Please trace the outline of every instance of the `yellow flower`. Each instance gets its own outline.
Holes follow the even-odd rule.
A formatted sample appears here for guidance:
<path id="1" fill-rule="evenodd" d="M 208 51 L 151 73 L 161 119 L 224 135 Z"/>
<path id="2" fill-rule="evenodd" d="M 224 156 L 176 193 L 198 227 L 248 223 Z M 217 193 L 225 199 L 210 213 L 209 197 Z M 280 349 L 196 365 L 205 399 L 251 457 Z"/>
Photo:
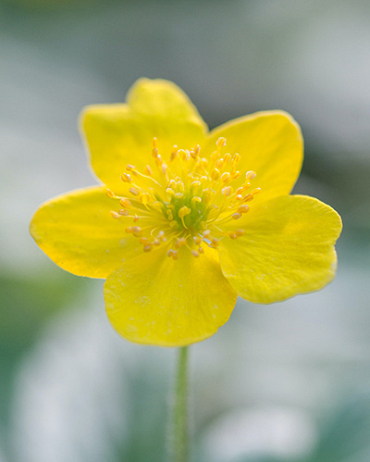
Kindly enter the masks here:
<path id="1" fill-rule="evenodd" d="M 36 211 L 31 224 L 31 233 L 39 246 L 56 264 L 76 275 L 106 279 L 104 290 L 107 314 L 114 328 L 125 338 L 138 343 L 168 346 L 180 346 L 200 341 L 212 335 L 228 320 L 238 295 L 255 303 L 268 303 L 283 300 L 294 295 L 320 289 L 334 277 L 336 266 L 335 242 L 341 231 L 341 219 L 333 209 L 314 198 L 289 194 L 300 172 L 303 154 L 302 139 L 299 127 L 289 114 L 279 111 L 261 112 L 234 120 L 210 132 L 194 106 L 177 86 L 168 81 L 141 79 L 130 90 L 126 104 L 89 106 L 83 112 L 81 122 L 92 168 L 102 185 L 71 192 L 46 202 Z"/>

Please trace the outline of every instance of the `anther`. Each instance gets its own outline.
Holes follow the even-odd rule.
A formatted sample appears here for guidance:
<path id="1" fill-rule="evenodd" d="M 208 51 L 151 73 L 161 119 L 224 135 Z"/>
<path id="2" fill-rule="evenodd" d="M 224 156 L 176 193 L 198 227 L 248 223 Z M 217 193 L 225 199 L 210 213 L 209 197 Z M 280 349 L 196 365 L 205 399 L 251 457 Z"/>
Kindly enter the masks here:
<path id="1" fill-rule="evenodd" d="M 144 252 L 148 252 L 152 250 L 152 245 L 150 244 L 146 245 L 144 247 Z"/>
<path id="2" fill-rule="evenodd" d="M 198 256 L 199 258 L 199 252 L 195 250 L 193 250 L 191 251 L 193 256 L 197 258 Z"/>
<path id="3" fill-rule="evenodd" d="M 186 245 L 186 238 L 182 237 L 183 238 L 178 238 L 175 243 L 175 247 L 179 249 L 181 247 L 185 245 Z"/>
<path id="4" fill-rule="evenodd" d="M 237 213 L 232 214 L 232 218 L 236 220 L 237 219 L 241 218 L 242 216 L 242 214 L 237 212 Z"/>
<path id="5" fill-rule="evenodd" d="M 194 236 L 193 239 L 196 245 L 197 243 L 197 245 L 201 244 L 202 240 L 203 239 L 199 236 Z"/>
<path id="6" fill-rule="evenodd" d="M 230 196 L 232 194 L 233 190 L 234 189 L 230 186 L 227 186 L 223 188 L 221 192 L 222 192 L 222 196 L 223 195 L 226 197 Z"/>
<path id="7" fill-rule="evenodd" d="M 174 144 L 173 149 L 170 156 L 170 161 L 172 161 L 177 157 L 178 149 L 176 144 L 175 146 Z"/>
<path id="8" fill-rule="evenodd" d="M 218 169 L 222 169 L 223 165 L 224 165 L 224 161 L 223 158 L 220 159 L 216 161 L 216 166 Z"/>
<path id="9" fill-rule="evenodd" d="M 235 166 L 239 161 L 241 156 L 239 155 L 241 154 L 235 153 L 232 159 L 232 161 L 231 161 L 233 166 Z"/>
<path id="10" fill-rule="evenodd" d="M 224 160 L 225 164 L 230 162 L 231 158 L 231 157 L 230 153 L 226 153 L 224 156 Z"/>
<path id="11" fill-rule="evenodd" d="M 194 159 L 196 159 L 197 155 L 197 154 L 192 148 L 190 151 L 190 156 Z"/>
<path id="12" fill-rule="evenodd" d="M 120 199 L 120 201 L 119 201 L 122 207 L 129 208 L 133 205 L 131 203 L 128 199 L 124 198 L 125 199 Z"/>
<path id="13" fill-rule="evenodd" d="M 200 161 L 199 165 L 201 169 L 202 168 L 205 172 L 207 170 L 208 160 L 205 158 L 201 158 Z"/>
<path id="14" fill-rule="evenodd" d="M 261 188 L 257 188 L 253 190 L 252 190 L 250 194 L 253 195 L 254 195 L 258 194 L 261 190 Z"/>
<path id="15" fill-rule="evenodd" d="M 218 148 L 222 148 L 222 147 L 226 146 L 226 138 L 222 137 L 221 137 L 217 140 L 216 144 Z"/>
<path id="16" fill-rule="evenodd" d="M 241 213 L 247 213 L 249 210 L 249 206 L 246 204 L 241 205 L 238 209 L 238 212 Z"/>
<path id="17" fill-rule="evenodd" d="M 134 188 L 130 188 L 129 191 L 132 195 L 136 196 L 140 193 L 139 192 L 138 190 Z"/>
<path id="18" fill-rule="evenodd" d="M 215 167 L 211 173 L 211 176 L 212 180 L 217 181 L 220 177 L 220 173 L 218 169 L 216 168 Z"/>
<path id="19" fill-rule="evenodd" d="M 175 191 L 171 188 L 169 186 L 166 190 L 166 193 L 172 196 L 176 195 L 175 194 Z"/>
<path id="20" fill-rule="evenodd" d="M 148 193 L 141 193 L 139 197 L 140 202 L 145 205 L 146 204 L 150 201 L 150 197 Z"/>
<path id="21" fill-rule="evenodd" d="M 147 164 L 145 168 L 145 172 L 148 176 L 152 176 L 153 174 L 153 173 L 150 166 L 148 165 Z"/>
<path id="22" fill-rule="evenodd" d="M 196 180 L 192 182 L 191 181 L 191 186 L 195 187 L 196 186 L 201 186 L 201 182 L 197 180 Z"/>
<path id="23" fill-rule="evenodd" d="M 246 174 L 246 179 L 249 180 L 253 180 L 256 176 L 257 175 L 256 172 L 252 171 L 248 171 Z"/>
<path id="24" fill-rule="evenodd" d="M 195 148 L 190 151 L 190 154 L 194 160 L 195 159 L 198 157 L 200 151 L 200 147 L 198 144 Z"/>
<path id="25" fill-rule="evenodd" d="M 121 176 L 121 180 L 124 182 L 129 182 L 130 184 L 133 180 L 129 174 L 125 173 L 124 172 Z"/>
<path id="26" fill-rule="evenodd" d="M 111 211 L 110 213 L 113 218 L 118 219 L 120 216 L 120 214 L 115 211 Z"/>
<path id="27" fill-rule="evenodd" d="M 127 216 L 129 213 L 130 212 L 126 209 L 119 210 L 119 215 L 123 216 Z"/>
<path id="28" fill-rule="evenodd" d="M 229 237 L 232 239 L 236 239 L 243 235 L 244 234 L 244 230 L 243 229 L 239 229 L 237 230 L 229 233 Z"/>
<path id="29" fill-rule="evenodd" d="M 141 237 L 142 235 L 142 229 L 140 227 L 136 226 L 134 226 L 133 228 L 132 226 L 132 231 L 134 236 L 137 237 Z"/>
<path id="30" fill-rule="evenodd" d="M 177 153 L 180 157 L 182 160 L 187 161 L 188 161 L 190 156 L 189 151 L 183 149 L 179 149 Z"/>
<path id="31" fill-rule="evenodd" d="M 196 196 L 194 196 L 191 200 L 191 204 L 194 205 L 196 204 L 194 203 L 199 203 L 203 200 L 200 197 Z"/>
<path id="32" fill-rule="evenodd" d="M 114 198 L 115 196 L 114 192 L 112 190 L 108 189 L 106 191 L 106 195 L 110 198 Z"/>
<path id="33" fill-rule="evenodd" d="M 161 155 L 157 154 L 155 158 L 156 163 L 158 167 L 162 167 L 161 166 L 163 162 Z"/>
<path id="34" fill-rule="evenodd" d="M 228 172 L 224 172 L 221 176 L 221 178 L 222 182 L 227 183 L 229 181 L 230 177 L 230 173 Z"/>
<path id="35" fill-rule="evenodd" d="M 172 257 L 175 260 L 179 259 L 178 258 L 178 252 L 176 250 L 170 249 L 167 253 L 168 257 Z"/>

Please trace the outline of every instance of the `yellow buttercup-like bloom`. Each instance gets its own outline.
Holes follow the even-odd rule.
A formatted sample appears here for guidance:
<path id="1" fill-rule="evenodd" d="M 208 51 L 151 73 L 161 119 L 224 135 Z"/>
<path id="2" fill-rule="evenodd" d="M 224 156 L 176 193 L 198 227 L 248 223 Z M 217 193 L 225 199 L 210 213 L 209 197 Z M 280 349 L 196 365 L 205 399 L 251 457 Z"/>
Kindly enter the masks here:
<path id="1" fill-rule="evenodd" d="M 56 264 L 76 275 L 106 279 L 104 290 L 107 313 L 112 325 L 123 337 L 138 343 L 168 346 L 181 346 L 200 341 L 212 335 L 228 320 L 238 295 L 255 303 L 268 303 L 283 300 L 294 295 L 320 289 L 334 277 L 336 266 L 335 242 L 341 231 L 341 218 L 332 208 L 311 197 L 289 195 L 300 172 L 303 154 L 302 136 L 298 125 L 287 113 L 279 111 L 261 112 L 234 120 L 210 132 L 194 106 L 177 86 L 168 81 L 141 79 L 130 90 L 126 104 L 87 106 L 82 115 L 81 124 L 92 167 L 102 185 L 71 192 L 46 202 L 36 212 L 31 223 L 31 234 L 42 249 Z"/>

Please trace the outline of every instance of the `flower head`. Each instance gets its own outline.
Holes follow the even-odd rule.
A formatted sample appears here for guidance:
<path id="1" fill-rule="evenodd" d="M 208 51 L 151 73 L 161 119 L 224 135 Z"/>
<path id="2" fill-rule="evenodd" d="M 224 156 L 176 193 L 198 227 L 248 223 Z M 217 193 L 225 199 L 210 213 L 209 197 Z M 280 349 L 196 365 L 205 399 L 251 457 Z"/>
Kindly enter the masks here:
<path id="1" fill-rule="evenodd" d="M 286 113 L 279 111 L 261 112 L 232 121 L 210 132 L 193 105 L 179 88 L 169 81 L 141 79 L 130 90 L 126 104 L 87 107 L 81 116 L 82 127 L 93 170 L 103 185 L 71 192 L 48 201 L 39 208 L 31 222 L 31 233 L 38 244 L 53 261 L 66 270 L 78 275 L 107 279 L 104 288 L 107 313 L 112 324 L 121 335 L 134 342 L 170 346 L 186 345 L 210 337 L 228 320 L 238 295 L 253 302 L 268 303 L 283 300 L 296 294 L 319 290 L 334 277 L 336 266 L 335 242 L 341 231 L 341 218 L 332 208 L 311 197 L 289 195 L 300 172 L 303 153 L 301 132 L 295 121 Z"/>

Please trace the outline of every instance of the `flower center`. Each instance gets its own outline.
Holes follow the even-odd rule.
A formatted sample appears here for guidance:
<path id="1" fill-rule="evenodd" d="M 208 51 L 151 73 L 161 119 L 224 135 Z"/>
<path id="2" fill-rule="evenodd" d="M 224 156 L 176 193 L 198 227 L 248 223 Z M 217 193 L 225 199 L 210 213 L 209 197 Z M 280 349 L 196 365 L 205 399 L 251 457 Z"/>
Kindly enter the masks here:
<path id="1" fill-rule="evenodd" d="M 111 211 L 112 218 L 122 219 L 126 225 L 128 220 L 132 221 L 125 231 L 138 239 L 147 253 L 157 246 L 165 245 L 169 247 L 168 256 L 177 259 L 180 247 L 187 246 L 196 258 L 204 252 L 203 245 L 216 249 L 220 240 L 225 237 L 236 239 L 244 234 L 244 230 L 237 227 L 237 222 L 233 231 L 223 231 L 223 224 L 236 221 L 249 211 L 249 203 L 260 190 L 260 188 L 251 189 L 251 184 L 256 175 L 254 171 L 244 172 L 244 179 L 237 167 L 240 158 L 239 154 L 222 153 L 226 144 L 226 138 L 219 138 L 216 143 L 216 148 L 209 159 L 201 156 L 199 145 L 190 150 L 179 149 L 174 146 L 167 163 L 158 151 L 156 138 L 153 138 L 152 165 L 148 164 L 142 172 L 130 164 L 126 166 L 126 171 L 121 175 L 121 179 L 127 186 L 127 195 L 118 196 L 108 188 L 107 195 L 111 198 L 118 199 L 122 209 Z"/>

